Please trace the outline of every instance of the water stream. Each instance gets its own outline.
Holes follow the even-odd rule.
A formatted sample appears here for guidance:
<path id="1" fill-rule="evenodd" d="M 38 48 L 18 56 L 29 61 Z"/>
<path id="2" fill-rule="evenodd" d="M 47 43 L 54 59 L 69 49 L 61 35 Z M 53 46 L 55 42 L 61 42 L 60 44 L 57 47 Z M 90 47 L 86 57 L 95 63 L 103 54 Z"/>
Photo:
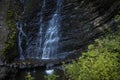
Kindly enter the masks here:
<path id="1" fill-rule="evenodd" d="M 57 5 L 56 10 L 53 15 L 51 20 L 49 21 L 48 28 L 45 35 L 45 40 L 44 44 L 43 49 L 42 59 L 51 59 L 55 58 L 55 56 L 57 53 L 58 46 L 59 36 L 60 20 L 60 18 L 61 18 L 59 13 L 60 13 L 61 6 L 62 4 L 62 0 L 57 0 Z"/>
<path id="2" fill-rule="evenodd" d="M 44 24 L 43 17 L 46 4 L 46 0 L 43 0 L 42 6 L 39 14 L 40 16 L 39 23 L 38 21 L 39 25 L 39 32 L 37 33 L 37 37 L 34 39 L 33 40 L 34 36 L 31 37 L 31 36 L 28 38 L 27 43 L 27 45 L 26 43 L 27 47 L 25 51 L 26 55 L 27 53 L 26 58 L 39 59 L 41 59 L 42 50 L 43 36 L 43 32 Z M 36 34 L 36 32 L 32 32 L 35 34 Z M 31 34 L 30 33 L 30 35 L 31 35 Z"/>
<path id="3" fill-rule="evenodd" d="M 38 25 L 39 23 L 38 30 L 38 31 L 32 29 L 36 29 L 35 27 L 27 27 L 30 31 L 26 31 L 24 27 L 26 27 L 23 22 L 22 21 L 18 21 L 16 25 L 17 25 L 18 31 L 18 43 L 19 55 L 20 55 L 19 59 L 22 60 L 35 59 L 37 62 L 40 59 L 55 59 L 57 58 L 56 54 L 57 56 L 58 51 L 60 35 L 59 31 L 60 29 L 61 14 L 60 14 L 62 6 L 62 0 L 55 0 L 55 7 L 52 13 L 51 15 L 50 13 L 50 17 L 46 25 L 44 20 L 46 8 L 47 4 L 48 6 L 48 1 L 46 0 L 42 0 L 42 6 L 39 13 L 38 12 L 39 18 Z M 16 79 L 19 80 L 22 78 L 23 80 L 27 74 L 31 74 L 35 79 L 36 80 L 44 80 L 44 76 L 46 75 L 50 75 L 54 73 L 57 73 L 62 74 L 58 72 L 63 72 L 62 70 L 56 69 L 51 69 L 47 68 L 48 67 L 51 65 L 47 66 L 43 69 L 37 68 L 36 70 L 36 65 L 38 64 L 35 64 L 33 68 L 34 69 L 29 69 L 29 67 L 28 65 L 28 69 L 22 70 L 20 70 Z M 20 68 L 23 68 L 23 66 L 21 63 Z M 28 28 L 32 28 L 30 29 Z M 61 80 L 60 78 L 59 80 Z"/>
<path id="4" fill-rule="evenodd" d="M 18 44 L 20 56 L 20 59 L 24 60 L 25 59 L 52 59 L 56 58 L 57 53 L 59 45 L 58 45 L 60 37 L 59 35 L 60 23 L 61 18 L 60 13 L 62 5 L 62 0 L 55 0 L 56 4 L 55 11 L 54 11 L 52 15 L 51 13 L 51 19 L 49 20 L 47 25 L 45 25 L 44 20 L 44 11 L 46 10 L 47 0 L 43 0 L 42 2 L 42 6 L 39 14 L 40 15 L 39 24 L 39 31 L 37 33 L 37 37 L 32 36 L 29 34 L 26 35 L 24 31 L 23 32 L 23 27 L 22 23 L 17 23 L 18 29 L 19 30 L 18 37 Z M 25 43 L 26 44 L 26 48 L 23 49 L 24 46 L 21 44 Z M 27 43 L 23 42 L 23 38 L 25 38 L 26 36 L 26 42 Z M 43 28 L 45 28 L 46 26 L 46 30 L 43 30 Z M 33 33 L 36 34 L 35 32 L 31 32 L 33 35 Z M 42 33 L 46 32 L 45 33 L 45 34 Z"/>
<path id="5" fill-rule="evenodd" d="M 18 48 L 20 56 L 21 57 L 18 59 L 23 60 L 25 59 L 23 52 L 22 45 L 22 41 L 24 37 L 26 37 L 28 36 L 24 33 L 23 28 L 23 23 L 21 22 L 17 22 L 16 24 L 17 26 L 18 32 L 19 30 L 18 35 L 18 45 L 19 47 Z"/>

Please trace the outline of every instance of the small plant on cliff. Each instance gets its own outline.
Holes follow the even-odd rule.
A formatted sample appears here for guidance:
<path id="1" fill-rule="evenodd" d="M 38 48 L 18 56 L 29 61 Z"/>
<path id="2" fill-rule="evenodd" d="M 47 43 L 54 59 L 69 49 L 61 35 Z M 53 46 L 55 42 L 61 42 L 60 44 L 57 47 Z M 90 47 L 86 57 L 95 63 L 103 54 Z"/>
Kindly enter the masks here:
<path id="1" fill-rule="evenodd" d="M 31 76 L 31 74 L 30 73 L 26 75 L 25 78 L 27 80 L 35 80 L 35 78 Z"/>
<path id="2" fill-rule="evenodd" d="M 119 14 L 115 16 L 115 19 L 119 25 L 120 23 L 120 11 Z"/>
<path id="3" fill-rule="evenodd" d="M 45 79 L 46 80 L 56 80 L 57 76 L 58 77 L 60 76 L 53 74 L 45 76 L 44 75 Z"/>

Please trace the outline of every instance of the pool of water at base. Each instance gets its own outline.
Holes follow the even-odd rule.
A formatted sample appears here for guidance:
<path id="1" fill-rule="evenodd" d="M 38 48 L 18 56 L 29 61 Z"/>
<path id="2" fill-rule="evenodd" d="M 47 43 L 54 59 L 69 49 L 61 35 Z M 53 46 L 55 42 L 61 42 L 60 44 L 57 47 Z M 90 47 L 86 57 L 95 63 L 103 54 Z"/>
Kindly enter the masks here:
<path id="1" fill-rule="evenodd" d="M 25 77 L 26 76 L 29 74 L 36 79 L 33 80 L 45 80 L 45 76 L 54 74 L 58 76 L 56 79 L 57 80 L 67 80 L 65 77 L 64 72 L 62 68 L 63 67 L 59 67 L 50 69 L 45 69 L 41 68 L 37 67 L 39 68 L 27 69 L 20 69 L 17 74 L 16 79 L 17 80 L 26 80 Z"/>

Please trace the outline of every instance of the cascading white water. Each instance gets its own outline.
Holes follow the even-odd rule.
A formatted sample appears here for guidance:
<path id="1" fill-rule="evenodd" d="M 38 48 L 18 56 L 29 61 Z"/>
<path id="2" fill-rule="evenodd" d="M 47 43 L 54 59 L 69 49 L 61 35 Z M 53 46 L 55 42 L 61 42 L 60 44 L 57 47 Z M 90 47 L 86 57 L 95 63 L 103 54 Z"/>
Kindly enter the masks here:
<path id="1" fill-rule="evenodd" d="M 44 46 L 43 45 L 43 50 L 42 59 L 51 59 L 55 58 L 55 56 L 57 53 L 58 44 L 59 38 L 59 34 L 60 22 L 60 18 L 61 18 L 59 13 L 60 13 L 61 6 L 62 2 L 62 0 L 55 0 L 57 1 L 57 5 L 56 10 L 53 15 L 51 20 L 49 22 L 48 28 L 46 32 Z"/>
<path id="2" fill-rule="evenodd" d="M 46 6 L 48 1 L 47 0 L 43 0 L 42 6 L 39 14 L 40 18 L 39 23 L 38 21 L 39 25 L 39 30 L 38 32 L 27 32 L 27 36 L 22 29 L 23 27 L 24 26 L 20 23 L 18 24 L 17 22 L 18 31 L 19 29 L 18 38 L 18 44 L 20 56 L 20 59 L 27 59 L 25 58 L 34 59 L 51 59 L 55 58 L 55 57 L 57 53 L 59 39 L 59 35 L 60 21 L 61 18 L 60 13 L 62 4 L 62 0 L 55 0 L 56 4 L 55 10 L 56 9 L 53 13 L 51 18 L 48 22 L 48 24 L 45 24 L 44 21 L 44 14 L 45 12 L 43 11 L 46 11 Z M 30 34 L 35 34 L 37 33 L 37 36 L 35 37 L 32 35 Z M 23 38 L 25 38 L 26 36 L 26 42 L 23 42 Z M 22 43 L 24 43 L 25 44 L 24 49 Z M 43 33 L 46 31 L 46 32 L 44 35 Z M 48 29 L 45 29 L 46 28 Z"/>

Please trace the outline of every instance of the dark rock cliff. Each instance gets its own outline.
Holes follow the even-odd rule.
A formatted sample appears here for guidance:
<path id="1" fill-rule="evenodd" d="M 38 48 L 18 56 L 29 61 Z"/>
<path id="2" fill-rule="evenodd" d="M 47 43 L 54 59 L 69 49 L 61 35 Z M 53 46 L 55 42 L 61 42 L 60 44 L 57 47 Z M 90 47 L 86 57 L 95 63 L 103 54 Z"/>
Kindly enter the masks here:
<path id="1" fill-rule="evenodd" d="M 75 53 L 80 53 L 80 51 L 85 50 L 88 44 L 94 42 L 94 39 L 98 38 L 104 34 L 105 34 L 111 30 L 116 30 L 117 26 L 114 20 L 114 16 L 120 11 L 120 0 L 63 0 L 63 4 L 61 14 L 62 19 L 61 22 L 60 35 L 59 48 L 59 54 L 61 55 L 60 53 L 73 53 L 75 56 Z M 22 21 L 25 23 L 24 28 L 24 32 L 25 30 L 27 34 L 30 32 L 37 32 L 38 30 L 39 25 L 38 24 L 40 15 L 37 14 L 40 12 L 41 6 L 41 2 L 42 0 L 0 0 L 0 56 L 1 58 L 1 53 L 4 48 L 3 46 L 7 40 L 8 35 L 9 31 L 7 22 L 6 21 L 7 12 L 8 6 L 9 1 L 11 1 L 12 2 L 15 14 L 14 19 L 17 23 L 17 21 Z M 55 9 L 54 10 L 55 5 L 56 7 L 55 0 L 47 0 L 47 4 L 48 3 L 46 11 L 44 11 L 44 19 L 45 23 L 51 18 L 51 14 L 53 13 Z M 5 76 L 7 76 L 8 72 L 10 72 L 8 68 L 4 67 L 0 67 L 0 80 L 4 80 Z M 10 53 L 9 51 L 5 59 L 7 59 L 7 61 L 14 60 L 18 53 L 15 51 L 17 53 Z M 14 50 L 17 50 L 17 47 L 13 47 L 15 48 L 12 48 L 12 52 L 14 52 Z M 9 77 L 5 77 L 7 78 L 6 80 L 12 80 L 14 79 L 9 79 Z M 31 34 L 31 36 L 36 36 L 36 34 Z M 0 64 L 2 63 L 0 59 Z M 25 3 L 23 2 L 20 1 L 25 1 Z M 14 58 L 13 56 L 14 54 Z"/>
<path id="2" fill-rule="evenodd" d="M 116 30 L 116 25 L 114 20 L 114 16 L 119 12 L 120 8 L 120 1 L 118 0 L 94 0 L 63 0 L 62 10 L 61 13 L 60 12 L 62 18 L 61 22 L 60 35 L 59 48 L 59 52 L 60 56 L 62 52 L 64 55 L 67 51 L 67 55 L 69 53 L 80 53 L 80 51 L 85 50 L 88 44 L 92 43 L 94 40 L 95 39 L 106 33 L 110 30 Z M 29 34 L 29 32 L 34 32 L 30 35 L 34 37 L 37 35 L 33 33 L 36 32 L 38 32 L 39 28 L 39 23 L 38 25 L 40 15 L 39 14 L 40 11 L 42 6 L 42 0 L 11 0 L 14 10 L 14 19 L 17 23 L 17 21 L 22 21 L 25 23 L 24 28 L 23 30 L 27 33 L 25 34 Z M 48 24 L 47 23 L 49 19 L 50 19 L 52 14 L 55 10 L 54 7 L 55 9 L 56 3 L 55 5 L 55 0 L 46 0 L 48 5 L 47 4 L 46 9 L 44 12 L 44 16 L 43 14 L 44 19 L 44 23 Z M 9 60 L 15 60 L 11 58 L 15 58 L 16 57 L 18 53 L 16 51 L 16 56 L 12 57 L 15 53 L 13 53 L 9 54 L 8 59 Z M 5 39 L 0 41 L 2 47 L 5 42 L 6 38 L 3 38 Z M 6 32 L 4 32 L 7 37 L 8 32 L 6 26 Z M 0 35 L 3 36 L 1 33 Z M 17 50 L 17 47 L 15 47 L 16 49 Z M 5 10 L 8 8 L 4 9 Z M 2 18 L 1 16 L 0 18 Z M 24 47 L 24 44 L 23 45 Z"/>
<path id="3" fill-rule="evenodd" d="M 61 50 L 59 50 L 63 52 L 66 51 L 71 51 L 83 48 L 87 45 L 94 41 L 94 39 L 99 37 L 105 33 L 107 33 L 111 28 L 111 30 L 115 30 L 116 26 L 113 17 L 117 14 L 120 9 L 120 1 L 118 0 L 114 1 L 116 0 L 64 0 L 64 4 L 62 14 L 63 18 L 62 19 L 62 27 L 60 33 L 61 31 L 61 41 L 60 46 L 61 44 Z"/>
<path id="4" fill-rule="evenodd" d="M 116 29 L 116 25 L 114 20 L 114 16 L 117 14 L 120 9 L 120 1 L 118 0 L 63 0 L 63 5 L 61 14 L 62 18 L 61 22 L 60 35 L 59 52 L 60 53 L 70 52 L 71 53 L 76 53 L 76 51 L 80 51 L 87 47 L 87 45 L 93 42 L 94 40 L 95 39 L 106 33 L 110 30 L 114 30 Z M 35 1 L 31 0 L 26 3 L 24 17 L 23 15 L 23 19 L 27 25 L 28 26 L 30 27 L 30 26 L 32 27 L 28 29 L 27 27 L 25 29 L 28 34 L 30 30 L 32 32 L 36 31 L 36 32 L 38 31 L 38 27 L 37 22 L 39 21 L 39 17 L 38 13 L 40 12 L 41 4 L 41 0 L 37 0 Z M 56 1 L 52 0 L 47 0 L 47 4 L 48 3 L 46 11 L 44 11 L 44 21 L 46 22 L 50 19 L 52 12 L 53 14 L 55 4 L 53 3 Z M 35 36 L 37 35 L 33 34 L 31 35 Z"/>

